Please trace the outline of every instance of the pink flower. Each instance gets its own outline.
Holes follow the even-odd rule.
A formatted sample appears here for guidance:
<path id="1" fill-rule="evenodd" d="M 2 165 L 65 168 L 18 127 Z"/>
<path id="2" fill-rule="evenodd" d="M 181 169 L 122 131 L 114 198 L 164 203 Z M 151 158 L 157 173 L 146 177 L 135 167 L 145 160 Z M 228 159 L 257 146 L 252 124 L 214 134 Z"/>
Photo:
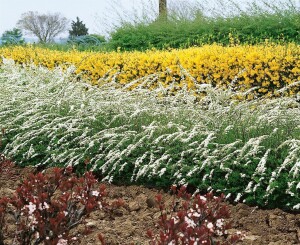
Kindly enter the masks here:
<path id="1" fill-rule="evenodd" d="M 92 191 L 92 195 L 98 197 L 100 193 L 98 192 L 100 191 Z"/>
<path id="2" fill-rule="evenodd" d="M 61 238 L 60 240 L 59 238 L 57 245 L 67 245 L 68 243 L 68 241 L 66 240 Z"/>
<path id="3" fill-rule="evenodd" d="M 31 202 L 28 203 L 30 204 L 25 206 L 29 209 L 29 213 L 30 215 L 33 214 L 33 213 L 36 209 L 36 205 Z"/>

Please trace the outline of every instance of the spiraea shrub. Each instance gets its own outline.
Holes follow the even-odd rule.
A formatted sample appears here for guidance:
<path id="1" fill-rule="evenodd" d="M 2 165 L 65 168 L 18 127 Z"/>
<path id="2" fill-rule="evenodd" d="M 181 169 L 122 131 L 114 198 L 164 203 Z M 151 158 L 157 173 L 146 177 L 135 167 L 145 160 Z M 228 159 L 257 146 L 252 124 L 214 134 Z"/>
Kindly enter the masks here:
<path id="1" fill-rule="evenodd" d="M 49 69 L 39 66 L 21 66 L 5 59 L 0 76 L 0 117 L 1 127 L 6 128 L 1 150 L 20 165 L 37 165 L 41 167 L 58 166 L 73 166 L 80 174 L 85 171 L 85 159 L 90 158 L 90 168 L 110 182 L 137 183 L 166 188 L 173 184 L 189 184 L 205 192 L 212 190 L 222 192 L 234 202 L 244 201 L 249 204 L 275 208 L 280 207 L 284 209 L 299 209 L 299 192 L 300 112 L 299 95 L 295 94 L 299 86 L 300 82 L 296 81 L 281 89 L 276 89 L 278 97 L 271 98 L 255 96 L 254 90 L 259 89 L 259 85 L 243 92 L 235 89 L 235 84 L 241 85 L 236 78 L 231 82 L 226 90 L 204 83 L 197 85 L 197 94 L 188 88 L 186 78 L 191 76 L 188 70 L 181 66 L 180 82 L 183 86 L 178 85 L 175 80 L 167 87 L 162 85 L 150 88 L 152 83 L 156 83 L 160 73 L 154 73 L 123 86 L 113 77 L 107 76 L 102 78 L 104 82 L 99 88 L 77 80 L 74 67 Z"/>

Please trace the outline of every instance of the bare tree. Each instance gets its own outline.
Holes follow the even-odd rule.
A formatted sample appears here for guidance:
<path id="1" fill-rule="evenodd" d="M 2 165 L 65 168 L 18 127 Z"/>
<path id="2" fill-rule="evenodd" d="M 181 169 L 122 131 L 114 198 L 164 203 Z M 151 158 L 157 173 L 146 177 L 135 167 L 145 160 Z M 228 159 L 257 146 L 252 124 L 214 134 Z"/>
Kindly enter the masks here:
<path id="1" fill-rule="evenodd" d="M 167 18 L 167 0 L 159 0 L 159 19 L 163 19 L 166 20 Z"/>
<path id="2" fill-rule="evenodd" d="M 17 24 L 20 29 L 22 29 L 35 36 L 39 39 L 39 42 L 45 43 L 53 41 L 54 37 L 66 31 L 69 21 L 59 13 L 49 14 L 39 14 L 38 12 L 28 11 L 30 12 L 23 13 L 20 19 Z"/>

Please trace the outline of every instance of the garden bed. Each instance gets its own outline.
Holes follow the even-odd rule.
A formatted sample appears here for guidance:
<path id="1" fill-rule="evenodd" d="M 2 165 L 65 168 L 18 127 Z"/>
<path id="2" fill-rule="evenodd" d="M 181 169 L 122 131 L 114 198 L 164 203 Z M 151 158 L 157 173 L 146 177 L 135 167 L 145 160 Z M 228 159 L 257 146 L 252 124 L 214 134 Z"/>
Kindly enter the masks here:
<path id="1" fill-rule="evenodd" d="M 86 220 L 87 224 L 91 232 L 83 237 L 80 234 L 84 233 L 84 226 L 80 225 L 72 230 L 72 234 L 78 235 L 81 240 L 81 244 L 101 244 L 97 237 L 100 232 L 105 236 L 107 244 L 148 244 L 149 240 L 145 232 L 149 229 L 155 230 L 160 213 L 158 208 L 152 206 L 155 197 L 160 191 L 159 190 L 146 188 L 142 186 L 119 186 L 107 184 L 107 189 L 109 193 L 109 200 L 114 200 L 117 198 L 123 198 L 125 202 L 125 206 L 115 211 L 114 215 L 111 216 L 102 211 L 98 211 L 92 212 Z M 285 212 L 279 209 L 265 210 L 239 203 L 234 205 L 229 205 L 233 222 L 231 232 L 241 231 L 246 234 L 245 239 L 238 244 L 271 244 L 276 245 L 287 244 L 299 244 L 300 240 L 300 214 Z M 25 178 L 30 173 L 35 173 L 37 169 L 30 167 L 24 168 L 15 168 L 14 175 L 10 176 L 3 174 L 0 178 L 0 197 L 12 195 L 20 180 Z M 168 194 L 163 192 L 163 195 L 166 200 L 173 198 Z M 9 239 L 7 244 L 10 244 Z"/>

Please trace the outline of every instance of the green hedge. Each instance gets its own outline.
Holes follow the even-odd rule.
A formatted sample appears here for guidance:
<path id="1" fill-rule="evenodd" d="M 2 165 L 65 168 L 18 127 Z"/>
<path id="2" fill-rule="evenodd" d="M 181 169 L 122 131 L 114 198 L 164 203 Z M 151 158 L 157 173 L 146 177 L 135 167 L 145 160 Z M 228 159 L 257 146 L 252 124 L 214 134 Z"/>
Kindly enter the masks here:
<path id="1" fill-rule="evenodd" d="M 129 24 L 125 24 L 114 31 L 111 35 L 111 39 L 108 45 L 113 49 L 120 47 L 124 50 L 144 50 L 154 48 L 160 49 L 169 48 L 183 48 L 198 45 L 217 43 L 227 45 L 231 43 L 236 43 L 255 44 L 265 42 L 266 40 L 274 42 L 293 42 L 300 43 L 300 12 L 282 11 L 277 13 L 242 14 L 238 16 L 227 18 L 221 17 L 211 18 L 202 16 L 191 20 L 171 20 L 167 22 L 162 21 L 158 21 L 148 24 L 139 24 L 135 25 Z"/>

